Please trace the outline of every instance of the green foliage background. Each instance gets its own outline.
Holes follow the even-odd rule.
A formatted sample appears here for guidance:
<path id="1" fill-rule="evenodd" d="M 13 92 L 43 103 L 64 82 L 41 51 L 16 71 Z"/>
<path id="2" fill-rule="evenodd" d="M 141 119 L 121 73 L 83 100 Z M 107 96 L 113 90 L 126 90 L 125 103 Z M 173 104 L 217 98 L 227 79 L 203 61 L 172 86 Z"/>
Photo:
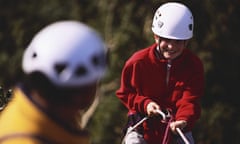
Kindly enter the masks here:
<path id="1" fill-rule="evenodd" d="M 88 124 L 88 128 L 92 135 L 92 140 L 94 144 L 119 144 L 121 140 L 121 131 L 126 121 L 126 110 L 116 97 L 115 92 L 119 85 L 121 70 L 127 58 L 135 51 L 150 45 L 153 41 L 151 29 L 151 25 L 153 14 L 160 4 L 168 0 L 80 0 L 0 0 L 0 84 L 7 89 L 13 87 L 16 83 L 22 79 L 21 62 L 22 52 L 28 45 L 35 33 L 48 24 L 60 20 L 78 20 L 88 24 L 97 30 L 103 37 L 106 42 L 110 52 L 110 64 L 109 71 L 101 86 L 102 97 L 96 111 Z M 191 0 L 182 2 L 189 6 L 194 14 L 195 22 L 195 26 L 194 37 L 191 42 L 189 48 L 195 52 L 203 61 L 205 69 L 206 87 L 205 94 L 202 100 L 203 110 L 202 116 L 194 130 L 194 134 L 197 144 L 240 144 L 240 121 L 238 101 L 239 94 L 238 89 L 240 77 L 240 47 L 239 35 L 240 29 L 240 2 L 237 0 Z"/>

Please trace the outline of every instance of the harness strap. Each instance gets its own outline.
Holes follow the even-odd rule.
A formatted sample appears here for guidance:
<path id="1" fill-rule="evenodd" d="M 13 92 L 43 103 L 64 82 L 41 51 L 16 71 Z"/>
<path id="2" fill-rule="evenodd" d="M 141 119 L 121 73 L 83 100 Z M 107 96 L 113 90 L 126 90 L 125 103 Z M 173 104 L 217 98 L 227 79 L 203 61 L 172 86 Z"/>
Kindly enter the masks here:
<path id="1" fill-rule="evenodd" d="M 170 124 L 173 120 L 173 116 L 171 116 L 167 123 L 167 126 L 165 130 L 163 139 L 162 144 L 168 144 L 169 142 L 170 136 L 170 132 L 169 134 L 170 130 Z"/>

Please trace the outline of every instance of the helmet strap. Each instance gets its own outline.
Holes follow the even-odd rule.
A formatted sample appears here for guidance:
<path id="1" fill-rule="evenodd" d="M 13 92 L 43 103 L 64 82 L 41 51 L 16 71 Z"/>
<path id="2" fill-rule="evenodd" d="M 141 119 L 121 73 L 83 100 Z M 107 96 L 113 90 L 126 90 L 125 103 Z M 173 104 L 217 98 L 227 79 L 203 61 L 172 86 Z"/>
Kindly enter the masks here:
<path id="1" fill-rule="evenodd" d="M 160 48 L 160 46 L 161 40 L 159 36 L 158 35 L 156 39 L 155 37 L 155 40 L 157 44 L 157 48 L 156 48 L 158 53 L 160 54 L 160 57 L 163 57 L 162 52 Z"/>

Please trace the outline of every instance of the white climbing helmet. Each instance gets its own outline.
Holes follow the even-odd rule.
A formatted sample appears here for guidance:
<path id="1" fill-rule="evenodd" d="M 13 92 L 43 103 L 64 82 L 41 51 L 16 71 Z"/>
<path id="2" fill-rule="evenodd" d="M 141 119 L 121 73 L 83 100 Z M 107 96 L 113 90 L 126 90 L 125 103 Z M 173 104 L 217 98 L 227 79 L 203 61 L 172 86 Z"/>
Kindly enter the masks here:
<path id="1" fill-rule="evenodd" d="M 61 22 L 56 22 L 44 28 L 38 33 L 34 37 L 27 49 L 25 50 L 23 58 L 22 65 L 24 73 L 29 74 L 35 72 L 41 72 L 51 80 L 55 85 L 60 86 L 72 87 L 90 84 L 91 83 L 97 81 L 102 78 L 106 69 L 106 53 L 107 53 L 105 45 L 99 34 L 91 28 L 84 24 L 80 22 L 74 21 L 59 21 Z"/>
<path id="2" fill-rule="evenodd" d="M 161 37 L 172 39 L 181 40 L 185 40 L 190 39 L 193 35 L 193 17 L 191 11 L 184 5 L 180 3 L 173 2 L 169 2 L 160 6 L 155 13 L 153 20 L 152 27 L 152 29 L 153 33 Z"/>

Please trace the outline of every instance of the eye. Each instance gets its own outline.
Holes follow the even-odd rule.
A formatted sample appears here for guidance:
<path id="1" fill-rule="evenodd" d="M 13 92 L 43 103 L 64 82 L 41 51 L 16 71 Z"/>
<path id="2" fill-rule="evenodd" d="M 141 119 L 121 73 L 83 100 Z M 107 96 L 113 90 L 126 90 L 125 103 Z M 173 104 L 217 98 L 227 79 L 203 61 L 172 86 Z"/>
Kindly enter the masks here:
<path id="1" fill-rule="evenodd" d="M 176 40 L 176 43 L 180 43 L 184 41 L 182 40 Z"/>

